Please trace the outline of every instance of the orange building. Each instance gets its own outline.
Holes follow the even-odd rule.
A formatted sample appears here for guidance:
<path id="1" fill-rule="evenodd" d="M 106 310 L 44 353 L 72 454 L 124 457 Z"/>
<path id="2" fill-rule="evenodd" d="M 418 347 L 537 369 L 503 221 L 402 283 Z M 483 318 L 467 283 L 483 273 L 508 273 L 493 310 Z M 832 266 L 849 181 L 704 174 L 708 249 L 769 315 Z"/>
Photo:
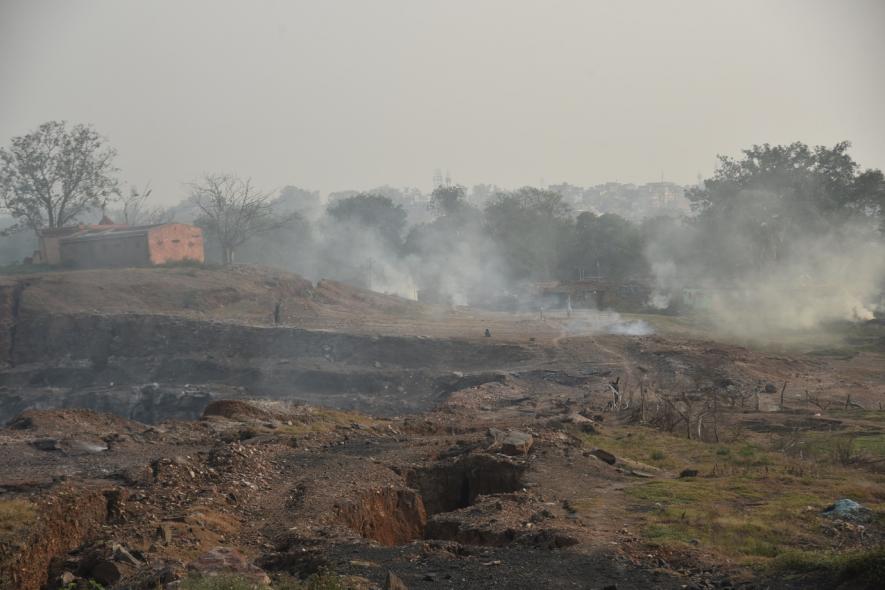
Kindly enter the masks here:
<path id="1" fill-rule="evenodd" d="M 112 223 L 92 226 L 78 226 L 71 233 L 68 227 L 52 230 L 41 236 L 41 258 L 49 264 L 59 264 L 79 268 L 142 266 L 158 265 L 170 262 L 191 261 L 202 263 L 204 259 L 203 237 L 201 229 L 192 225 L 173 223 L 138 226 L 117 225 Z"/>

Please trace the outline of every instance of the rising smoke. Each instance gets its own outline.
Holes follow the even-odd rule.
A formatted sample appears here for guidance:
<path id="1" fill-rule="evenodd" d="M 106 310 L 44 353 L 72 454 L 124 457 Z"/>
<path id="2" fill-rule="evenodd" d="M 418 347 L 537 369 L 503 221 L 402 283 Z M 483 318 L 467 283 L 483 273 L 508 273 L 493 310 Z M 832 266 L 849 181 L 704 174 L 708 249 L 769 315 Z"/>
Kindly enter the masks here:
<path id="1" fill-rule="evenodd" d="M 678 303 L 697 309 L 721 332 L 742 339 L 771 341 L 798 332 L 817 330 L 833 322 L 871 320 L 882 305 L 881 294 L 885 285 L 885 247 L 875 219 L 856 216 L 829 223 L 801 224 L 805 212 L 785 209 L 777 195 L 764 191 L 742 192 L 729 209 L 727 218 L 683 220 L 660 224 L 648 235 L 646 254 L 656 283 L 651 305 L 664 308 Z"/>
<path id="2" fill-rule="evenodd" d="M 870 320 L 880 307 L 885 277 L 885 248 L 875 214 L 825 215 L 809 207 L 806 199 L 785 199 L 780 192 L 757 187 L 737 192 L 725 208 L 691 216 L 649 219 L 639 227 L 644 249 L 636 253 L 643 265 L 622 254 L 610 259 L 614 267 L 646 268 L 653 288 L 649 308 L 692 310 L 707 318 L 720 333 L 745 340 L 775 340 L 804 331 L 817 330 L 832 322 Z M 573 211 L 540 233 L 532 220 L 510 240 L 502 240 L 490 231 L 486 213 L 468 204 L 446 214 L 428 212 L 428 201 L 413 203 L 423 215 L 410 224 L 398 201 L 389 202 L 386 215 L 398 220 L 394 224 L 360 215 L 345 217 L 329 214 L 331 203 L 319 203 L 314 193 L 297 227 L 256 239 L 246 247 L 240 260 L 283 267 L 315 280 L 330 278 L 412 299 L 429 294 L 426 300 L 461 305 L 491 305 L 526 296 L 526 285 L 539 279 L 514 273 L 514 262 L 535 270 L 551 256 L 559 260 L 559 268 L 571 273 L 573 265 L 598 259 L 600 246 L 612 246 L 628 227 L 611 223 L 602 229 L 605 239 L 568 240 L 567 236 L 583 237 Z M 603 309 L 590 314 L 576 311 L 563 327 L 567 334 L 612 333 L 641 336 L 652 332 L 648 324 L 627 322 Z M 533 301 L 522 308 L 537 310 L 544 302 Z"/>

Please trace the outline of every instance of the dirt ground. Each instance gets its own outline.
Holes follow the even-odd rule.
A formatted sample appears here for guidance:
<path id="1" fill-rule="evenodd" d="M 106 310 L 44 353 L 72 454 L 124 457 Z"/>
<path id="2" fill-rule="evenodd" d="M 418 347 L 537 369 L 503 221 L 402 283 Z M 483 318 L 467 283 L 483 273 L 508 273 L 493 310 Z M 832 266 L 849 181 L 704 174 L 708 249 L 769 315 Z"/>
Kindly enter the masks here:
<path id="1" fill-rule="evenodd" d="M 53 273 L 0 279 L 7 355 L 0 376 L 0 393 L 10 421 L 0 431 L 0 578 L 7 588 L 87 588 L 91 579 L 106 588 L 177 588 L 201 576 L 236 575 L 256 586 L 294 587 L 324 579 L 335 587 L 392 588 L 391 573 L 408 588 L 881 588 L 885 527 L 885 353 L 867 339 L 813 350 L 747 345 L 711 338 L 693 322 L 672 317 L 560 312 L 511 314 L 433 307 L 328 282 L 314 285 L 296 276 L 262 269 L 173 268 Z M 826 509 L 844 497 L 862 506 L 844 515 Z M 864 334 L 881 339 L 878 325 Z"/>

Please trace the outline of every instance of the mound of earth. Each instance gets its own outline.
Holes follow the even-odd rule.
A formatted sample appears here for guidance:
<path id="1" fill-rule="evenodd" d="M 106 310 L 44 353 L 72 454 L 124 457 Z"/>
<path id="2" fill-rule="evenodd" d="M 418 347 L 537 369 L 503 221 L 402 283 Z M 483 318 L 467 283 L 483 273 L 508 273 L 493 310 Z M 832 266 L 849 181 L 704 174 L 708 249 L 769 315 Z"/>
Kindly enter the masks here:
<path id="1" fill-rule="evenodd" d="M 146 428 L 143 424 L 114 415 L 85 409 L 43 410 L 35 410 L 26 411 L 9 421 L 6 426 L 12 430 L 27 431 L 31 434 L 47 435 L 88 434 L 103 436 L 114 433 L 126 433 L 142 431 Z"/>
<path id="2" fill-rule="evenodd" d="M 370 312 L 395 313 L 418 309 L 420 305 L 397 297 L 375 293 L 331 281 L 321 281 L 316 285 L 298 275 L 277 270 L 244 266 L 222 269 L 194 267 L 102 269 L 48 273 L 0 278 L 0 292 L 20 287 L 18 312 L 84 313 L 114 314 L 118 313 L 169 314 L 224 320 L 264 323 L 273 322 L 275 307 L 280 304 L 280 321 L 322 317 L 328 307 L 348 310 L 352 314 Z"/>

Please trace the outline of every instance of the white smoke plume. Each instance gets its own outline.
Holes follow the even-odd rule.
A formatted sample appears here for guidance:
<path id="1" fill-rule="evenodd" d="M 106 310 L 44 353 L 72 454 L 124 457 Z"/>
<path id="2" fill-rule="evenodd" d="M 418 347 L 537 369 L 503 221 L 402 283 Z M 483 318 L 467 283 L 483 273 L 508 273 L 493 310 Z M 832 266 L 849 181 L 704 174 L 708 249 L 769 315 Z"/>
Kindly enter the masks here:
<path id="1" fill-rule="evenodd" d="M 759 247 L 765 235 L 736 209 L 730 225 L 715 232 L 705 231 L 690 220 L 671 224 L 658 230 L 648 243 L 646 254 L 656 282 L 652 303 L 662 308 L 677 302 L 702 314 L 721 332 L 746 340 L 775 340 L 790 333 L 818 330 L 833 322 L 870 320 L 882 304 L 881 299 L 885 282 L 885 244 L 873 220 L 854 220 L 831 225 L 824 231 L 785 237 L 786 233 L 776 236 L 780 241 L 771 246 Z"/>

